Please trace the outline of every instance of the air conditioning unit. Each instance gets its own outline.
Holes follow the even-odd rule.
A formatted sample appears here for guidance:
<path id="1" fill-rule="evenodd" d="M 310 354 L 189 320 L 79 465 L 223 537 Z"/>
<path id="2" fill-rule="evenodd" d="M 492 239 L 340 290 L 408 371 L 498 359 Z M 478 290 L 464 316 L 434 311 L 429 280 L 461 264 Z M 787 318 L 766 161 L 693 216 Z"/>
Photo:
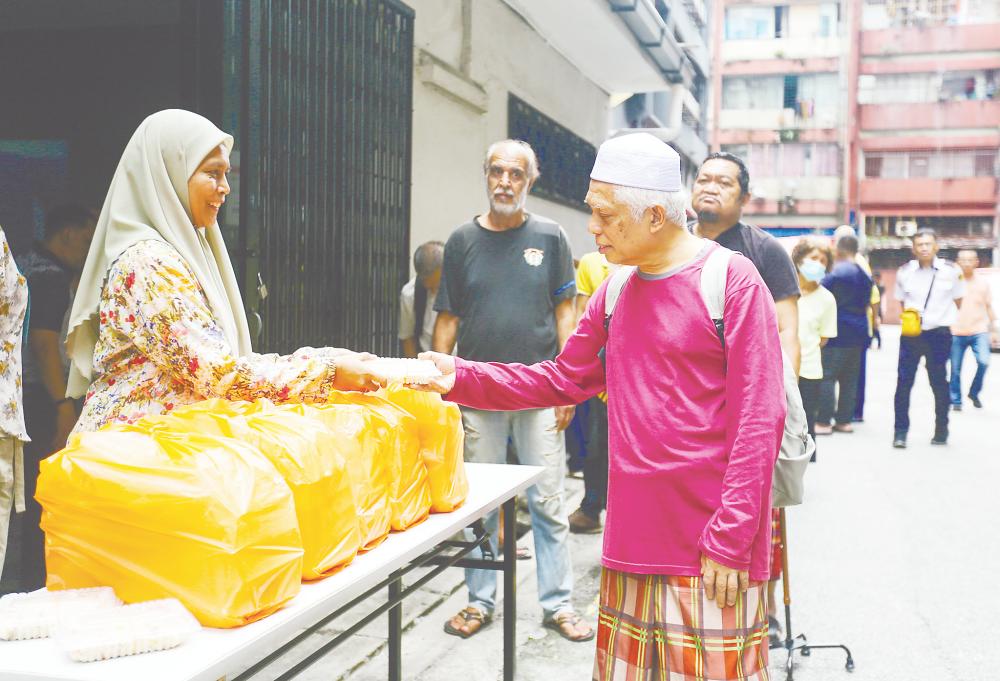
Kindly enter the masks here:
<path id="1" fill-rule="evenodd" d="M 897 220 L 894 225 L 894 232 L 897 237 L 911 237 L 917 233 L 918 225 L 916 221 L 906 220 Z"/>

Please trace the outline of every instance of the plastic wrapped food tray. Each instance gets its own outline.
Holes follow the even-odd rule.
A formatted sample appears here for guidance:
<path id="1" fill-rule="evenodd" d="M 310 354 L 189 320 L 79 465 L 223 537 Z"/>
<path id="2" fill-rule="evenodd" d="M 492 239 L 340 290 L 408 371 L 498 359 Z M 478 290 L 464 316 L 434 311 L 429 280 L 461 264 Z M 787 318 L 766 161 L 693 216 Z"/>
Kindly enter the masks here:
<path id="1" fill-rule="evenodd" d="M 58 646 L 66 652 L 73 661 L 90 662 L 176 648 L 201 629 L 199 623 L 189 611 L 176 599 L 163 599 L 135 604 L 96 613 L 92 616 L 60 625 L 53 636 Z"/>
<path id="2" fill-rule="evenodd" d="M 378 358 L 370 362 L 376 370 L 384 375 L 391 381 L 410 384 L 424 384 L 442 375 L 440 371 L 432 361 L 409 358 Z"/>
<path id="3" fill-rule="evenodd" d="M 121 606 L 121 602 L 111 587 L 96 587 L 92 588 L 54 591 L 41 590 L 33 592 L 9 594 L 0 598 L 0 640 L 23 640 L 49 637 L 54 629 L 66 623 L 88 619 L 92 613 Z"/>

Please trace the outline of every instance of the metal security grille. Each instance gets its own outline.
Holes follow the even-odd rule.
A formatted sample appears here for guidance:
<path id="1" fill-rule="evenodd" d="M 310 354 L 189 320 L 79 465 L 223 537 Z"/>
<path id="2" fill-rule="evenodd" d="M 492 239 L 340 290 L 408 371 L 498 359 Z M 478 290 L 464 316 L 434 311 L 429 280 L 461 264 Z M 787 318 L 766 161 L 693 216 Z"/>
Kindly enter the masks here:
<path id="1" fill-rule="evenodd" d="M 396 353 L 397 296 L 408 275 L 411 143 L 413 10 L 392 0 L 254 0 L 232 3 L 243 35 L 242 110 L 240 125 L 240 218 L 245 230 L 240 243 L 245 258 L 242 274 L 250 302 L 256 301 L 263 325 L 258 347 L 265 351 L 286 353 L 304 345 L 339 346 L 385 354 Z M 267 298 L 255 296 L 258 268 L 267 286 Z"/>
<path id="2" fill-rule="evenodd" d="M 508 131 L 509 137 L 526 141 L 534 148 L 539 161 L 541 176 L 532 189 L 533 194 L 585 212 L 590 212 L 584 201 L 589 185 L 589 174 L 596 156 L 595 146 L 515 96 L 509 94 L 508 105 Z"/>

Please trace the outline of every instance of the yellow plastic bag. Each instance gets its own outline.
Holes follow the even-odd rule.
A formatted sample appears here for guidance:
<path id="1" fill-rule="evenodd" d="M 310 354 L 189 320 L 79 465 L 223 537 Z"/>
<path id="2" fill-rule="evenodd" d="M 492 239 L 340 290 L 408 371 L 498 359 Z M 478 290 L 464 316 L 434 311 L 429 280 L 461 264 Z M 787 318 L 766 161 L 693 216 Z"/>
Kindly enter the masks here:
<path id="1" fill-rule="evenodd" d="M 175 596 L 206 626 L 229 628 L 243 625 L 271 614 L 299 593 L 303 550 L 291 491 L 272 464 L 252 447 L 229 439 L 194 434 L 142 433 L 132 427 L 115 427 L 74 436 L 69 446 L 42 462 L 36 497 L 43 506 L 42 527 L 46 534 L 47 587 L 55 590 L 109 585 L 128 603 Z"/>
<path id="2" fill-rule="evenodd" d="M 464 463 L 464 433 L 459 406 L 444 401 L 438 394 L 413 390 L 399 385 L 392 385 L 383 391 L 386 398 L 412 415 L 417 419 L 421 456 L 427 470 L 432 502 L 431 511 L 437 513 L 454 511 L 467 499 L 469 488 Z"/>
<path id="3" fill-rule="evenodd" d="M 281 407 L 322 422 L 335 436 L 332 445 L 345 459 L 351 481 L 361 537 L 361 551 L 368 551 L 380 544 L 389 534 L 391 517 L 390 492 L 395 476 L 395 457 L 388 422 L 375 412 L 356 405 L 340 404 L 319 405 L 289 404 Z"/>
<path id="4" fill-rule="evenodd" d="M 167 416 L 148 417 L 137 422 L 139 427 L 164 428 L 177 431 L 210 433 L 243 441 L 255 447 L 273 463 L 292 490 L 304 551 L 302 578 L 306 580 L 322 579 L 354 560 L 361 543 L 357 512 L 347 466 L 337 449 L 334 436 L 321 422 L 276 407 L 265 399 L 255 404 L 214 401 L 187 406 Z"/>
<path id="5" fill-rule="evenodd" d="M 332 392 L 328 402 L 335 404 L 355 404 L 373 412 L 383 419 L 387 427 L 387 435 L 393 475 L 390 492 L 391 526 L 393 530 L 402 531 L 426 519 L 430 513 L 431 500 L 426 468 L 421 460 L 419 440 L 416 419 L 406 411 L 394 405 L 383 397 L 369 393 L 349 392 Z"/>

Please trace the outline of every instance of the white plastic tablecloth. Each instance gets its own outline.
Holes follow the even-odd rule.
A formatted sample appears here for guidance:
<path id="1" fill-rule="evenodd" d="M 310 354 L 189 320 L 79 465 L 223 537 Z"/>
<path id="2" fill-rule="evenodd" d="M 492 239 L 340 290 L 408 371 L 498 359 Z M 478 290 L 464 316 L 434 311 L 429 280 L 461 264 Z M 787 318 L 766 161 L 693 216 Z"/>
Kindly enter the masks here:
<path id="1" fill-rule="evenodd" d="M 204 629 L 185 644 L 172 650 L 91 663 L 74 663 L 49 639 L 12 642 L 0 641 L 0 681 L 215 681 L 236 673 L 265 657 L 302 629 L 309 627 L 452 535 L 481 518 L 536 482 L 543 472 L 541 467 L 485 464 L 466 464 L 471 491 L 465 505 L 450 514 L 435 514 L 419 525 L 401 533 L 394 533 L 381 545 L 369 553 L 357 557 L 350 566 L 327 579 L 303 586 L 299 594 L 285 608 L 262 620 L 237 629 Z M 383 596 L 374 596 L 381 604 Z"/>

